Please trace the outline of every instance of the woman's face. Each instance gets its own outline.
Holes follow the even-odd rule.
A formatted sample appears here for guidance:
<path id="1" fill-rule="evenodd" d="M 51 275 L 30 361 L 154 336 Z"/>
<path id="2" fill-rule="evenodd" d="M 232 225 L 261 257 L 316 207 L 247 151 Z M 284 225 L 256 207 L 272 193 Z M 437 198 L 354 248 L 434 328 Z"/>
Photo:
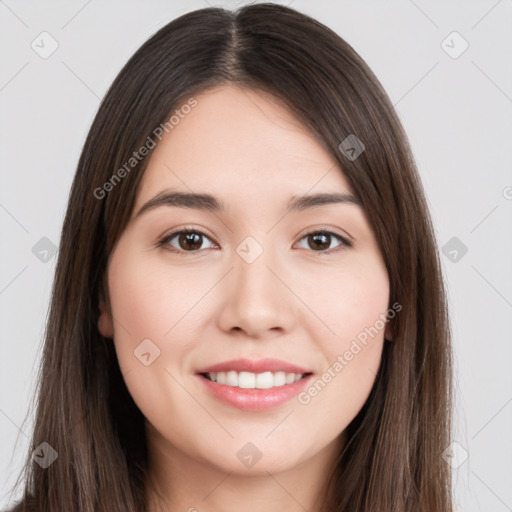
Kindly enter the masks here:
<path id="1" fill-rule="evenodd" d="M 120 367 L 131 395 L 147 420 L 148 443 L 170 460 L 189 459 L 230 472 L 261 474 L 286 470 L 336 451 L 341 434 L 363 406 L 371 390 L 380 362 L 386 326 L 382 320 L 388 308 L 389 288 L 388 275 L 374 235 L 360 205 L 349 198 L 353 193 L 339 167 L 317 140 L 279 103 L 253 91 L 226 86 L 196 96 L 197 105 L 181 118 L 151 153 L 130 221 L 111 254 L 108 267 L 108 282 L 111 311 L 103 309 L 98 325 L 103 335 L 113 338 Z M 319 193 L 345 196 L 342 202 L 308 202 L 305 198 Z M 190 194 L 189 199 L 172 199 L 171 193 Z M 216 199 L 191 199 L 194 194 L 208 194 Z M 302 201 L 297 208 L 288 209 L 289 201 Z"/>

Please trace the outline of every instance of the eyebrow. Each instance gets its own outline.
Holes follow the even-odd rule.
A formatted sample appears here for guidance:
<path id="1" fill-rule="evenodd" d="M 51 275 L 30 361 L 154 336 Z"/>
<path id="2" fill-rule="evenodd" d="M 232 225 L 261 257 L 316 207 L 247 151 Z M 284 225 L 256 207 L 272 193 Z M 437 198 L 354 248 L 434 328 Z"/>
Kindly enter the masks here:
<path id="1" fill-rule="evenodd" d="M 227 209 L 225 204 L 214 196 L 210 194 L 202 193 L 190 193 L 175 191 L 163 191 L 148 201 L 140 208 L 135 217 L 139 217 L 146 212 L 162 206 L 186 208 L 207 211 L 214 213 L 225 213 Z M 318 194 L 299 196 L 292 196 L 288 204 L 288 210 L 294 212 L 298 212 L 320 206 L 335 204 L 352 204 L 361 206 L 361 201 L 352 194 L 340 193 L 318 193 Z"/>

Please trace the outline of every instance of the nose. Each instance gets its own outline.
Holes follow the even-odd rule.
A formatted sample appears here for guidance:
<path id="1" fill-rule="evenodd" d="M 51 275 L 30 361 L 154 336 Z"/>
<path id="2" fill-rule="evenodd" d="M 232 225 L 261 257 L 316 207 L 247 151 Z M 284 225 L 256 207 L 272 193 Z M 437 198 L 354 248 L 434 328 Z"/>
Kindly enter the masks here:
<path id="1" fill-rule="evenodd" d="M 250 263 L 237 254 L 234 255 L 233 268 L 225 280 L 223 291 L 222 309 L 219 316 L 219 326 L 223 331 L 231 333 L 242 331 L 247 338 L 262 339 L 280 336 L 292 330 L 297 319 L 299 303 L 290 288 L 290 276 L 269 249 L 265 249 L 258 258 Z"/>

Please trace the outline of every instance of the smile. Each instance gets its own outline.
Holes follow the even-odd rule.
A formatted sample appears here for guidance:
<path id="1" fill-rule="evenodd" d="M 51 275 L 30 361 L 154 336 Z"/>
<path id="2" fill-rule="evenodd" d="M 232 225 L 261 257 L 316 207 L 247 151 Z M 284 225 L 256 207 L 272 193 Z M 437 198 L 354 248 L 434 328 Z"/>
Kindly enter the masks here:
<path id="1" fill-rule="evenodd" d="M 235 371 L 229 371 L 227 372 L 212 372 L 203 374 L 206 378 L 213 382 L 227 386 L 245 389 L 267 389 L 289 385 L 299 381 L 305 376 L 310 374 L 292 373 L 287 373 L 283 371 L 275 372 L 271 372 L 255 373 L 243 371 L 239 372 Z"/>
<path id="2" fill-rule="evenodd" d="M 262 411 L 276 408 L 297 396 L 306 386 L 313 376 L 313 372 L 306 368 L 287 361 L 267 358 L 260 360 L 241 359 L 226 361 L 196 370 L 196 377 L 200 379 L 204 391 L 209 396 L 221 403 L 245 411 Z"/>

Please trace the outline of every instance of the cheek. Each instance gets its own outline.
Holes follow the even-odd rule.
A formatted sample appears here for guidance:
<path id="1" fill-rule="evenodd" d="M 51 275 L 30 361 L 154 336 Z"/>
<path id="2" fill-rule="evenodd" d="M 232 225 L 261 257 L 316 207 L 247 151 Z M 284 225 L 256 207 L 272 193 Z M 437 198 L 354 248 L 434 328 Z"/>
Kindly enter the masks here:
<path id="1" fill-rule="evenodd" d="M 138 339 L 151 338 L 162 340 L 172 335 L 179 326 L 180 319 L 190 311 L 199 297 L 205 293 L 207 287 L 190 272 L 184 271 L 178 267 L 172 271 L 162 258 L 154 257 L 149 257 L 143 253 L 133 254 L 126 252 L 122 259 L 113 257 L 109 273 L 109 287 L 111 298 L 113 314 L 118 322 L 117 329 L 118 333 L 123 337 L 122 326 L 129 332 L 134 342 Z M 120 245 L 119 252 L 124 250 Z"/>
<path id="2" fill-rule="evenodd" d="M 130 394 L 145 417 L 152 419 L 164 418 L 163 423 L 170 425 L 168 411 L 180 411 L 183 421 L 193 421 L 186 417 L 189 413 L 183 410 L 183 403 L 188 397 L 175 382 L 182 381 L 181 370 L 195 344 L 190 335 L 190 323 L 194 318 L 192 306 L 205 291 L 203 286 L 186 273 L 173 271 L 156 259 L 143 254 L 131 253 L 122 245 L 118 245 L 118 252 L 113 255 L 109 269 L 109 289 L 114 320 L 114 342 L 118 361 Z"/>
<path id="3" fill-rule="evenodd" d="M 385 323 L 389 302 L 389 282 L 385 265 L 381 259 L 373 256 L 366 258 L 358 258 L 335 271 L 330 273 L 330 279 L 319 281 L 317 286 L 318 292 L 308 294 L 308 305 L 323 321 L 326 329 L 318 330 L 319 321 L 308 322 L 310 337 L 315 340 L 323 355 L 324 366 L 321 372 L 299 398 L 299 402 L 309 410 L 326 411 L 333 425 L 346 426 L 357 414 L 364 404 L 369 395 L 379 368 L 384 340 Z M 304 285 L 303 293 L 311 286 L 314 279 L 310 277 Z"/>
<path id="4" fill-rule="evenodd" d="M 179 366 L 194 344 L 190 338 L 189 328 L 195 318 L 194 305 L 207 289 L 207 284 L 202 283 L 187 272 L 181 272 L 177 269 L 171 272 L 168 265 L 163 265 L 159 258 L 151 258 L 143 253 L 131 253 L 123 246 L 119 245 L 109 267 L 109 288 L 114 320 L 114 340 L 119 363 L 124 373 L 142 366 L 147 371 L 157 372 L 163 369 Z M 153 361 L 148 368 L 144 367 L 144 362 Z M 142 361 L 136 357 L 149 353 Z"/>
<path id="5" fill-rule="evenodd" d="M 367 329 L 382 331 L 385 326 L 381 319 L 388 309 L 389 297 L 389 281 L 384 262 L 375 254 L 355 254 L 346 257 L 337 267 L 320 267 L 313 272 L 303 272 L 299 292 L 301 297 L 308 298 L 304 302 L 312 314 L 305 315 L 308 320 L 307 325 L 311 339 L 316 339 L 323 345 L 324 353 L 332 354 L 334 350 L 341 351 L 350 346 L 350 341 L 359 335 L 362 339 Z"/>

